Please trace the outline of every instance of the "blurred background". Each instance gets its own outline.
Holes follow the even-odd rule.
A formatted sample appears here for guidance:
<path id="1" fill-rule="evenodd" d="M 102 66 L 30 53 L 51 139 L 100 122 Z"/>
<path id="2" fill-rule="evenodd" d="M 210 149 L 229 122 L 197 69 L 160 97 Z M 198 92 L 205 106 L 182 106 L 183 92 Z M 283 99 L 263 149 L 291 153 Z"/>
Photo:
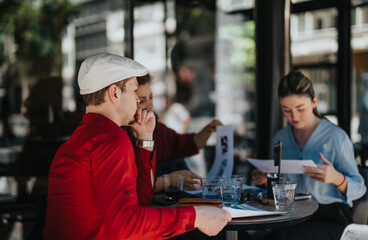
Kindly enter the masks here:
<path id="1" fill-rule="evenodd" d="M 54 154 L 59 146 L 66 141 L 78 124 L 84 112 L 77 82 L 78 69 L 83 60 L 94 53 L 109 52 L 133 58 L 147 67 L 153 77 L 152 88 L 154 96 L 154 107 L 159 119 L 179 132 L 196 132 L 214 118 L 232 126 L 234 133 L 234 174 L 243 174 L 249 180 L 250 165 L 245 160 L 249 157 L 270 158 L 271 138 L 278 129 L 286 124 L 281 116 L 276 95 L 276 87 L 280 78 L 290 70 L 298 69 L 311 78 L 319 98 L 318 107 L 320 111 L 349 134 L 356 149 L 358 162 L 361 136 L 358 132 L 360 99 L 364 89 L 363 82 L 364 74 L 368 72 L 368 0 L 332 0 L 318 1 L 276 0 L 56 0 L 0 0 L 0 176 L 0 190 L 19 196 L 32 193 L 36 196 L 34 202 L 43 204 L 47 186 L 47 173 Z M 197 155 L 186 160 L 190 167 L 199 174 L 205 174 L 214 159 L 215 136 L 212 136 L 206 148 Z M 30 220 L 23 234 L 25 238 L 36 239 L 37 233 L 42 227 L 42 219 L 39 225 Z M 1 217 L 9 222 L 26 221 L 25 209 L 35 209 L 23 203 L 22 214 L 14 214 Z M 3 222 L 3 231 L 8 232 L 14 225 Z M 28 219 L 38 218 L 33 214 Z"/>

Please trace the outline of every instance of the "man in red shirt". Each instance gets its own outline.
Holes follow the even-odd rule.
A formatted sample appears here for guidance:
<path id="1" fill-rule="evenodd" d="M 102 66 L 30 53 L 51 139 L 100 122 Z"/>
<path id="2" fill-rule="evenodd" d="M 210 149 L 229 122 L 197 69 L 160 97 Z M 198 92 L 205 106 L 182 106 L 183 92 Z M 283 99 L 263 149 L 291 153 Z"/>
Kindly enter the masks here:
<path id="1" fill-rule="evenodd" d="M 79 71 L 78 80 L 80 91 L 87 105 L 85 114 L 79 126 L 74 132 L 68 141 L 60 147 L 54 158 L 50 169 L 46 221 L 44 232 L 45 239 L 166 239 L 192 230 L 196 228 L 208 235 L 216 235 L 231 219 L 230 215 L 222 209 L 211 207 L 150 208 L 155 182 L 155 159 L 154 142 L 152 137 L 155 126 L 155 118 L 152 112 L 136 108 L 139 101 L 136 92 L 138 88 L 136 77 L 147 74 L 147 69 L 142 65 L 130 59 L 116 55 L 104 53 L 92 55 L 83 62 Z M 119 126 L 130 125 L 137 133 L 137 145 L 133 146 L 126 132 Z"/>

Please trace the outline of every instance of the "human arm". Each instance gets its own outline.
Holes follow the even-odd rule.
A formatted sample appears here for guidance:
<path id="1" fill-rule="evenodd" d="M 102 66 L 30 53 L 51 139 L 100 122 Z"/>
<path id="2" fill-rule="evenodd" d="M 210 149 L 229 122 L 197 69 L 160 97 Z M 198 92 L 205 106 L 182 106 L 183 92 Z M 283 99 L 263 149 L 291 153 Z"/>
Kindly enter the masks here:
<path id="1" fill-rule="evenodd" d="M 322 153 L 320 153 L 320 157 L 323 162 L 325 163 L 324 165 L 320 164 L 317 164 L 317 168 L 313 167 L 305 166 L 304 168 L 309 171 L 305 171 L 305 173 L 311 177 L 311 178 L 324 183 L 331 183 L 336 186 L 339 191 L 343 194 L 346 195 L 347 185 L 346 177 L 341 173 L 337 171 L 329 160 L 324 157 Z"/>
<path id="2" fill-rule="evenodd" d="M 148 206 L 152 203 L 153 191 L 156 179 L 155 170 L 155 152 L 152 153 L 155 147 L 141 147 L 137 146 L 133 142 L 135 151 L 136 161 L 138 171 L 137 184 L 137 190 L 140 204 Z M 152 112 L 145 109 L 137 109 L 135 117 L 137 121 L 131 126 L 137 134 L 137 139 L 144 140 L 153 140 L 153 133 L 155 126 L 155 116 Z"/>
<path id="3" fill-rule="evenodd" d="M 179 134 L 172 129 L 163 124 L 164 123 L 157 122 L 156 128 L 154 134 L 155 143 L 157 151 L 157 163 L 166 162 L 175 159 L 182 159 L 186 157 L 194 155 L 198 153 L 198 150 L 194 141 L 194 134 Z"/>
<path id="4" fill-rule="evenodd" d="M 153 140 L 153 132 L 155 128 L 156 124 L 156 121 L 155 116 L 153 112 L 148 110 L 139 108 L 140 109 L 137 109 L 136 114 L 135 116 L 136 120 L 131 126 L 133 130 L 137 133 L 137 139 L 142 140 Z M 145 150 L 153 151 L 153 147 L 149 147 L 144 149 L 147 149 Z"/>
<path id="5" fill-rule="evenodd" d="M 224 125 L 220 122 L 221 121 L 215 119 L 215 120 L 212 121 L 207 125 L 199 132 L 194 135 L 194 141 L 198 149 L 201 149 L 205 147 L 208 139 L 212 133 L 212 132 L 216 132 L 216 126 Z"/>
<path id="6" fill-rule="evenodd" d="M 189 170 L 181 170 L 166 174 L 169 175 L 182 175 L 184 178 L 184 183 L 183 188 L 187 190 L 194 190 L 200 188 L 200 177 L 191 171 Z M 157 181 L 156 183 L 154 192 L 159 192 L 163 190 L 164 190 L 164 176 L 159 176 L 161 177 L 157 177 Z"/>
<path id="7" fill-rule="evenodd" d="M 205 206 L 197 206 L 193 208 L 195 208 L 196 214 L 195 227 L 199 229 L 202 232 L 209 236 L 213 236 L 218 234 L 221 230 L 227 223 L 227 222 L 231 221 L 231 217 L 229 213 L 222 209 L 221 208 Z"/>
<path id="8" fill-rule="evenodd" d="M 155 183 L 157 184 L 155 171 L 156 155 L 156 151 L 152 152 L 140 147 L 136 146 L 134 147 L 137 169 L 137 175 L 138 173 L 137 180 L 137 193 L 140 205 L 144 206 L 148 206 L 152 204 L 152 200 L 154 191 Z"/>
<path id="9" fill-rule="evenodd" d="M 357 165 L 355 160 L 354 153 L 354 149 L 349 137 L 345 133 L 338 129 L 336 130 L 340 132 L 337 136 L 325 134 L 321 135 L 322 137 L 317 141 L 321 147 L 320 152 L 323 152 L 323 156 L 329 156 L 326 157 L 336 170 L 337 171 L 345 176 L 347 186 L 345 195 L 337 189 L 335 185 L 331 184 L 323 184 L 319 189 L 330 192 L 329 196 L 319 196 L 326 201 L 331 196 L 335 198 L 340 199 L 345 203 L 352 207 L 352 201 L 361 197 L 365 193 L 366 189 L 363 178 L 359 173 Z M 320 165 L 326 165 L 321 158 L 319 158 Z M 325 142 L 325 144 L 320 144 L 320 142 Z M 328 132 L 331 132 L 330 128 Z M 340 184 L 341 182 L 335 183 Z"/>
<path id="10" fill-rule="evenodd" d="M 103 161 L 107 158 L 98 157 L 98 161 L 94 165 L 93 178 L 96 186 L 96 195 L 102 216 L 102 222 L 107 227 L 111 239 L 161 239 L 165 236 L 172 236 L 186 232 L 194 229 L 195 212 L 193 207 L 176 209 L 170 208 L 158 209 L 140 205 L 138 198 L 137 188 L 137 170 L 136 163 L 134 159 L 134 153 L 128 138 L 122 140 L 115 137 L 111 145 L 100 145 L 105 151 L 109 153 L 109 161 Z M 158 221 L 158 219 L 165 219 L 165 221 Z M 151 153 L 143 149 L 145 153 Z M 122 150 L 121 146 L 125 146 Z"/>

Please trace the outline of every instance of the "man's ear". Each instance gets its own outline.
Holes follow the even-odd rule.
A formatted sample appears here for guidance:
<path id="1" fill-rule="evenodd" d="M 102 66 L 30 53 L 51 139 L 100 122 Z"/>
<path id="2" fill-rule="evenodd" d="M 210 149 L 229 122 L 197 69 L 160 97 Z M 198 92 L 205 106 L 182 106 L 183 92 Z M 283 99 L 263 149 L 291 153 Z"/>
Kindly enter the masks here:
<path id="1" fill-rule="evenodd" d="M 107 97 L 109 101 L 114 102 L 116 102 L 118 100 L 119 88 L 117 85 L 113 84 L 109 86 L 106 92 Z"/>

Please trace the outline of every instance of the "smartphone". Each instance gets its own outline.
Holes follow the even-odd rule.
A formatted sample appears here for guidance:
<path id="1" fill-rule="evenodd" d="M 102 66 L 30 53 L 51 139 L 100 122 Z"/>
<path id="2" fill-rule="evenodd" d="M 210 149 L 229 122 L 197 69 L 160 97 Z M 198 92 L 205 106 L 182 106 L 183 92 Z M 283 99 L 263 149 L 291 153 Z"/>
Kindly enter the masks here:
<path id="1" fill-rule="evenodd" d="M 311 199 L 312 195 L 311 197 L 311 194 L 301 193 L 296 193 L 295 196 L 295 200 L 302 200 Z"/>

